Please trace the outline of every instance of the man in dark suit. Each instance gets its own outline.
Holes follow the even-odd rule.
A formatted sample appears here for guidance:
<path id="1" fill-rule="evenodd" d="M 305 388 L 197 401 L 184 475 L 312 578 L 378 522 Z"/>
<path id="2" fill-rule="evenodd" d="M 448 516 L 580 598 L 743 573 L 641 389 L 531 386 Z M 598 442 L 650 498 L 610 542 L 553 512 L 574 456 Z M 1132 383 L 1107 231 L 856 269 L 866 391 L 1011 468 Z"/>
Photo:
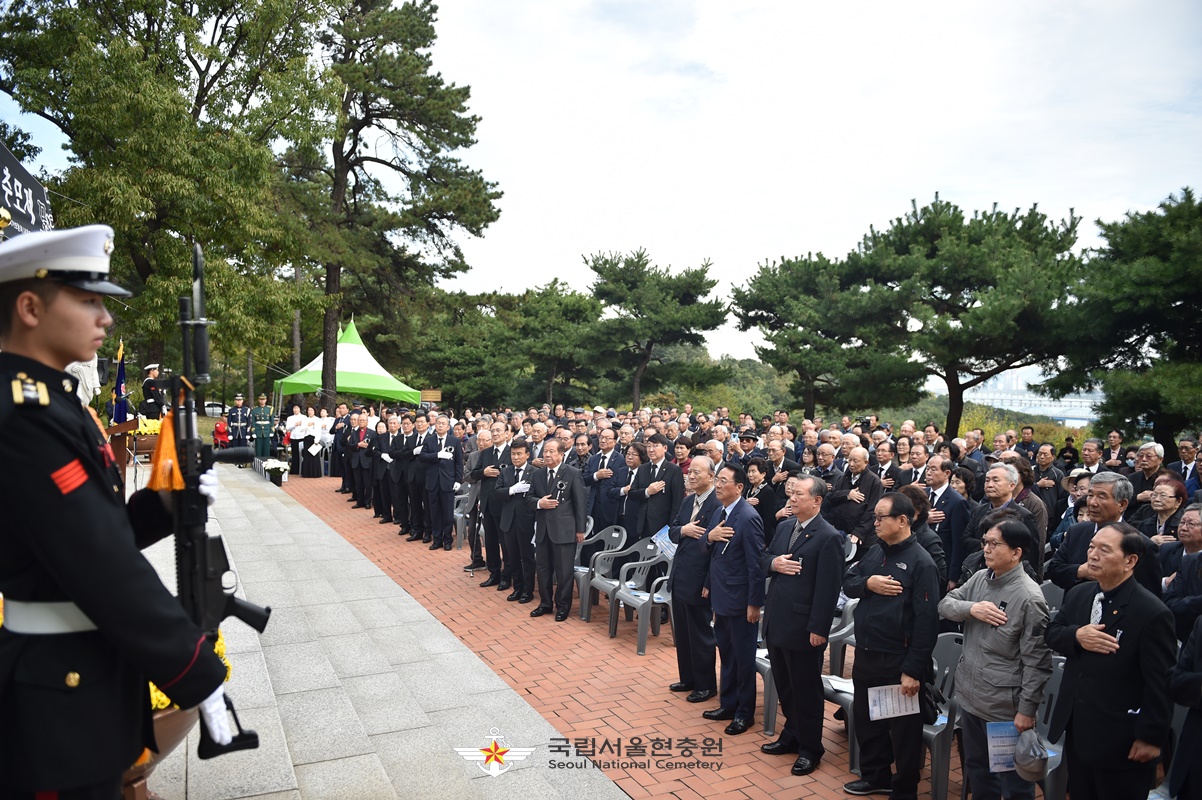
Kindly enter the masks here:
<path id="1" fill-rule="evenodd" d="M 893 491 L 901 487 L 901 471 L 894 462 L 895 451 L 892 441 L 885 439 L 877 444 L 876 452 L 877 464 L 874 471 L 880 480 L 884 491 Z"/>
<path id="2" fill-rule="evenodd" d="M 388 466 L 392 504 L 391 515 L 392 519 L 399 527 L 398 534 L 403 535 L 410 533 L 409 489 L 406 474 L 406 449 L 405 445 L 412 430 L 412 420 L 408 417 L 394 416 L 389 419 L 390 445 L 388 452 L 391 460 Z M 411 447 L 408 456 L 412 458 Z"/>
<path id="3" fill-rule="evenodd" d="M 941 590 L 941 595 L 955 587 L 959 580 L 964 556 L 961 540 L 969 519 L 969 511 L 967 500 L 949 485 L 955 462 L 942 456 L 933 456 L 927 463 L 926 482 L 930 495 L 931 508 L 927 520 L 933 532 L 939 535 L 947 561 L 947 583 Z"/>
<path id="4" fill-rule="evenodd" d="M 787 459 L 785 453 L 785 446 L 781 440 L 770 440 L 766 446 L 768 469 L 766 480 L 777 495 L 778 506 L 783 504 L 786 500 L 785 485 L 790 474 L 796 474 L 800 469 L 800 465 L 795 461 Z"/>
<path id="5" fill-rule="evenodd" d="M 543 443 L 544 469 L 535 470 L 526 504 L 536 511 L 536 566 L 540 603 L 531 613 L 531 617 L 538 617 L 555 610 L 556 622 L 565 621 L 570 613 L 572 602 L 575 546 L 585 538 L 587 498 L 579 471 L 563 463 L 562 443 L 549 437 Z"/>
<path id="6" fill-rule="evenodd" d="M 1105 472 L 1093 477 L 1086 497 L 1090 520 L 1069 527 L 1060 546 L 1047 564 L 1047 577 L 1054 583 L 1067 591 L 1079 583 L 1095 580 L 1089 562 L 1089 547 L 1093 538 L 1102 526 L 1120 521 L 1132 495 L 1131 483 L 1126 477 L 1114 472 Z M 1134 568 L 1135 579 L 1159 599 L 1161 595 L 1161 577 L 1158 558 L 1159 548 L 1145 536 L 1146 557 L 1140 559 Z"/>
<path id="7" fill-rule="evenodd" d="M 1202 751 L 1202 617 L 1194 625 L 1179 654 L 1178 661 L 1171 674 L 1170 685 L 1172 700 L 1189 709 L 1175 751 L 1177 755 L 1173 759 L 1168 774 L 1169 796 L 1187 800 L 1202 800 L 1202 761 L 1195 756 Z"/>
<path id="8" fill-rule="evenodd" d="M 453 544 L 454 510 L 454 496 L 459 487 L 463 474 L 464 459 L 462 447 L 458 439 L 449 433 L 450 424 L 448 416 L 439 415 L 436 420 L 434 434 L 427 437 L 418 459 L 426 466 L 426 492 L 430 510 L 432 544 L 430 550 L 443 549 L 450 552 Z"/>
<path id="9" fill-rule="evenodd" d="M 636 540 L 650 537 L 667 524 L 679 507 L 684 495 L 683 475 L 679 467 L 665 458 L 670 444 L 665 436 L 657 433 L 645 439 L 649 462 L 639 467 L 630 493 L 639 493 L 645 500 L 639 510 L 638 524 L 630 531 Z M 627 528 L 632 529 L 628 519 Z"/>
<path id="10" fill-rule="evenodd" d="M 350 419 L 346 403 L 340 403 L 336 409 L 336 416 L 331 426 L 331 432 L 333 439 L 332 451 L 330 458 L 330 477 L 341 477 L 340 487 L 335 491 L 342 494 L 351 494 L 353 490 L 352 478 L 346 466 L 344 444 L 345 435 L 350 426 Z"/>
<path id="11" fill-rule="evenodd" d="M 430 513 L 425 491 L 426 467 L 419 459 L 428 434 L 428 421 L 423 414 L 415 418 L 407 414 L 402 418 L 402 428 L 407 431 L 402 446 L 402 457 L 409 494 L 409 535 L 406 541 L 418 541 L 431 542 Z"/>
<path id="12" fill-rule="evenodd" d="M 621 498 L 611 496 L 610 487 L 623 486 L 628 482 L 628 472 L 623 455 L 616 450 L 617 437 L 613 429 L 603 429 L 597 434 L 598 452 L 589 459 L 582 476 L 583 482 L 589 492 L 588 513 L 593 519 L 593 531 L 598 532 L 617 523 L 622 503 Z M 599 542 L 595 547 L 592 543 L 581 551 L 581 565 L 588 565 L 599 546 Z"/>
<path id="13" fill-rule="evenodd" d="M 911 446 L 909 458 L 911 467 L 907 470 L 903 470 L 901 474 L 901 485 L 906 485 L 914 483 L 925 487 L 925 474 L 929 453 L 925 444 L 915 443 Z"/>
<path id="14" fill-rule="evenodd" d="M 1197 474 L 1196 458 L 1198 451 L 1198 442 L 1192 437 L 1182 437 L 1178 444 L 1179 460 L 1167 464 L 1166 469 L 1171 473 L 1181 476 L 1182 481 L 1189 485 L 1192 480 L 1196 480 Z"/>
<path id="15" fill-rule="evenodd" d="M 355 501 L 354 508 L 370 508 L 372 496 L 372 482 L 371 475 L 372 461 L 370 449 L 375 434 L 367 429 L 367 413 L 352 413 L 351 418 L 352 426 L 347 435 L 345 444 L 348 454 L 347 460 L 352 473 L 354 489 L 353 497 Z"/>
<path id="16" fill-rule="evenodd" d="M 519 437 L 512 440 L 506 452 L 510 463 L 504 466 L 493 490 L 492 504 L 499 508 L 498 526 L 503 538 L 503 551 L 509 552 L 513 590 L 505 599 L 525 604 L 532 601 L 535 587 L 535 551 L 533 541 L 535 526 L 535 511 L 525 503 L 534 469 L 528 464 L 529 450 L 524 438 Z"/>
<path id="17" fill-rule="evenodd" d="M 822 680 L 823 656 L 836 609 L 844 562 L 843 537 L 820 516 L 827 484 L 819 478 L 809 475 L 796 477 L 790 501 L 794 517 L 781 522 L 769 548 L 761 558 L 761 566 L 770 579 L 766 597 L 764 635 L 785 720 L 779 739 L 760 747 L 767 754 L 799 754 L 791 770 L 794 775 L 807 775 L 816 769 L 825 751 L 822 743 L 824 700 Z M 848 462 L 854 465 L 855 450 Z"/>
<path id="18" fill-rule="evenodd" d="M 1134 578 L 1136 563 L 1151 556 L 1145 552 L 1145 538 L 1124 522 L 1104 525 L 1091 539 L 1087 567 L 1090 580 L 1070 590 L 1054 619 L 1049 623 L 1045 638 L 1050 647 L 1067 658 L 1061 690 L 1052 715 L 1049 736 L 1054 742 L 1067 732 L 1065 752 L 1069 794 L 1075 798 L 1145 798 L 1153 785 L 1161 749 L 1168 737 L 1172 713 L 1168 678 L 1177 651 L 1172 616 L 1160 600 L 1145 590 Z"/>
<path id="19" fill-rule="evenodd" d="M 493 501 L 493 492 L 503 467 L 509 463 L 510 453 L 504 442 L 493 441 L 491 429 L 485 438 L 483 430 L 476 436 L 489 444 L 481 446 L 480 456 L 471 472 L 472 479 L 479 484 L 479 518 L 484 530 L 485 562 L 490 577 L 481 586 L 498 586 L 497 591 L 505 591 L 511 587 L 513 579 L 513 559 L 518 554 L 509 552 L 502 539 L 500 529 L 500 519 L 501 503 Z"/>
<path id="20" fill-rule="evenodd" d="M 873 510 L 884 491 L 877 476 L 867 468 L 868 455 L 866 448 L 854 447 L 847 456 L 847 471 L 836 479 L 823 504 L 823 514 L 835 529 L 852 538 L 861 550 L 865 550 L 875 542 L 876 537 L 873 528 Z"/>
<path id="21" fill-rule="evenodd" d="M 726 735 L 739 735 L 752 727 L 755 711 L 756 687 L 755 655 L 759 620 L 764 598 L 764 574 L 761 562 L 764 538 L 761 518 L 754 508 L 741 499 L 747 477 L 740 466 L 729 464 L 719 472 L 715 482 L 715 491 L 722 506 L 707 534 L 710 550 L 710 571 L 708 591 L 715 615 L 715 636 L 721 660 L 719 708 L 703 712 L 705 719 L 731 721 L 725 730 Z"/>
<path id="22" fill-rule="evenodd" d="M 687 481 L 692 494 L 685 498 L 669 529 L 670 538 L 678 545 L 668 586 L 672 599 L 675 641 L 679 680 L 668 687 L 675 692 L 691 692 L 685 699 L 690 702 L 704 702 L 717 694 L 715 671 L 715 643 L 712 606 L 704 591 L 709 581 L 710 550 L 705 538 L 709 522 L 721 505 L 713 490 L 714 478 L 711 460 L 706 456 L 697 456 L 691 461 Z"/>
<path id="23" fill-rule="evenodd" d="M 372 440 L 371 450 L 372 454 L 373 505 L 380 524 L 393 524 L 390 467 L 393 436 L 399 428 L 399 424 L 390 422 L 377 423 L 375 435 Z M 381 432 L 377 430 L 381 427 L 385 429 Z"/>

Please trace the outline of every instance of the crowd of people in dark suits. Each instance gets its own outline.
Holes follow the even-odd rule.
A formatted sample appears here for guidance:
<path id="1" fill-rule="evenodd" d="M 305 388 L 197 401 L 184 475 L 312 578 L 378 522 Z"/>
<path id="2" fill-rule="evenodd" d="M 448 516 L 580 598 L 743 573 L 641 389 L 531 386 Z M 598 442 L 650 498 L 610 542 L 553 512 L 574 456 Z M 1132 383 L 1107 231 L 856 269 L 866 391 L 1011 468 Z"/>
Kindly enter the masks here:
<path id="1" fill-rule="evenodd" d="M 724 733 L 737 736 L 752 727 L 756 703 L 756 647 L 766 646 L 785 720 L 781 736 L 761 749 L 794 756 L 792 774 L 810 774 L 823 759 L 823 664 L 828 635 L 844 603 L 855 598 L 855 725 L 862 776 L 843 786 L 849 794 L 915 797 L 922 758 L 920 715 L 875 719 L 869 713 L 869 688 L 896 685 L 913 697 L 932 676 L 932 653 L 940 631 L 963 630 L 965 649 L 957 691 L 965 734 L 966 771 L 975 797 L 1034 797 L 1033 783 L 1011 773 L 990 773 L 984 733 L 987 722 L 1012 721 L 1020 731 L 1032 727 L 1055 652 L 1069 660 L 1053 719 L 1053 734 L 1066 733 L 1070 793 L 1101 797 L 1146 796 L 1168 736 L 1173 698 L 1193 709 L 1180 747 L 1201 738 L 1202 558 L 1197 438 L 1181 437 L 1176 461 L 1165 465 L 1164 446 L 1150 441 L 1125 449 L 1121 432 L 1063 447 L 1034 441 L 1032 427 L 998 433 L 987 450 L 983 430 L 945 439 L 935 425 L 889 424 L 872 417 L 792 425 L 783 410 L 773 418 L 676 410 L 567 409 L 546 407 L 451 418 L 438 412 L 337 410 L 331 474 L 342 476 L 340 492 L 412 541 L 451 551 L 456 503 L 466 520 L 472 559 L 463 569 L 488 571 L 480 587 L 508 591 L 510 602 L 537 603 L 529 615 L 566 621 L 573 607 L 573 568 L 588 565 L 597 545 L 580 547 L 588 532 L 619 524 L 632 544 L 664 532 L 675 546 L 669 583 L 679 675 L 669 688 L 691 702 L 718 701 L 703 717 L 728 723 Z M 1202 798 L 1202 767 L 1178 757 L 1170 775 L 1182 797 Z M 1061 609 L 1049 609 L 1039 584 L 1046 579 L 1066 592 Z"/>

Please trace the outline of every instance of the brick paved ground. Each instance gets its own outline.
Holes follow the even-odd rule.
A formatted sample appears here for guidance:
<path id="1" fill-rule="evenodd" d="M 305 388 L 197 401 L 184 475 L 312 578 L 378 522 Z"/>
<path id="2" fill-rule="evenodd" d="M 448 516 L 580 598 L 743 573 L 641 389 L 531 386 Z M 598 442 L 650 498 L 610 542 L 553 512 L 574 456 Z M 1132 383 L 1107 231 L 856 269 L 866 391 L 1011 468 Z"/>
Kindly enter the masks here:
<path id="1" fill-rule="evenodd" d="M 505 602 L 506 593 L 477 587 L 488 574 L 478 570 L 474 579 L 461 569 L 468 560 L 466 543 L 463 550 L 432 552 L 419 542 L 409 543 L 396 534 L 396 525 L 380 525 L 366 510 L 356 510 L 338 493 L 336 479 L 291 479 L 283 488 L 389 574 L 517 691 L 564 736 L 629 741 L 631 737 L 715 737 L 723 739 L 722 770 L 607 769 L 605 773 L 634 799 L 707 800 L 786 798 L 843 798 L 842 784 L 854 778 L 847 770 L 847 740 L 843 725 L 830 717 L 836 707 L 829 705 L 824 740 L 827 752 L 818 771 L 803 778 L 789 774 L 793 756 L 770 757 L 759 752 L 759 746 L 773 739 L 763 734 L 761 724 L 737 738 L 723 735 L 724 724 L 701 719 L 701 712 L 717 703 L 690 704 L 666 687 L 676 679 L 675 654 L 667 625 L 658 637 L 650 637 L 645 657 L 636 655 L 636 624 L 622 619 L 616 639 L 607 638 L 608 607 L 604 598 L 587 624 L 578 619 L 577 606 L 567 622 L 555 623 L 552 617 L 530 618 L 527 613 L 534 606 Z M 961 776 L 957 767 L 950 777 L 949 798 L 959 797 Z M 919 791 L 930 791 L 925 779 Z M 758 702 L 762 713 L 762 684 Z"/>

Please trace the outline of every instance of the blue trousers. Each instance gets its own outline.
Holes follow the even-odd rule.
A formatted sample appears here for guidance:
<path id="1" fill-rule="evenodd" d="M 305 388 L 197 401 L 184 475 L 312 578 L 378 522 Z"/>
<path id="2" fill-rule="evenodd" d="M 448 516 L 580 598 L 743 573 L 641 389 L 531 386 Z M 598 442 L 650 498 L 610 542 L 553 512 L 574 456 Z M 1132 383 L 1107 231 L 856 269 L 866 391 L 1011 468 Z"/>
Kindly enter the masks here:
<path id="1" fill-rule="evenodd" d="M 729 616 L 715 614 L 714 628 L 717 647 L 721 662 L 719 692 L 720 706 L 725 709 L 733 709 L 735 718 L 751 720 L 755 715 L 756 705 L 756 676 L 755 661 L 758 624 L 748 622 L 745 615 Z"/>

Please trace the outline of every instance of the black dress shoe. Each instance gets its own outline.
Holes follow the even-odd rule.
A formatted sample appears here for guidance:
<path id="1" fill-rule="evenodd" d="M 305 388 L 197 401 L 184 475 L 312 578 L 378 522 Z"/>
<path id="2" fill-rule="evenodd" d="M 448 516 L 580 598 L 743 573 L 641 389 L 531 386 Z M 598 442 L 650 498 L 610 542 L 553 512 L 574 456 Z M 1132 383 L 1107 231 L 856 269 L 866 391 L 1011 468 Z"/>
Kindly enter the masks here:
<path id="1" fill-rule="evenodd" d="M 335 491 L 337 492 L 335 493 L 344 494 L 349 494 L 351 493 L 349 489 L 340 489 Z"/>
<path id="2" fill-rule="evenodd" d="M 551 613 L 552 609 L 540 606 L 534 609 L 530 612 L 530 616 L 535 618 L 540 617 L 546 614 Z"/>
<path id="3" fill-rule="evenodd" d="M 373 516 L 373 518 L 380 518 L 382 515 L 378 513 L 374 513 Z"/>
<path id="4" fill-rule="evenodd" d="M 417 541 L 422 539 L 422 535 L 419 533 L 410 533 L 405 541 Z"/>
<path id="5" fill-rule="evenodd" d="M 692 685 L 684 682 L 678 682 L 670 685 L 669 688 L 671 692 L 690 692 L 694 689 Z"/>
<path id="6" fill-rule="evenodd" d="M 452 543 L 448 542 L 443 545 L 443 549 L 448 552 L 452 551 L 453 548 Z"/>
<path id="7" fill-rule="evenodd" d="M 428 544 L 432 542 L 433 540 L 432 534 L 427 533 L 423 535 L 423 542 Z"/>
<path id="8" fill-rule="evenodd" d="M 498 592 L 505 591 L 510 589 L 512 585 L 512 580 L 502 580 L 497 587 Z"/>
<path id="9" fill-rule="evenodd" d="M 566 611 L 562 611 L 555 614 L 555 622 L 562 622 L 566 620 L 570 613 Z"/>
<path id="10" fill-rule="evenodd" d="M 355 503 L 352 507 L 357 509 L 360 508 L 366 508 L 370 507 L 365 504 L 361 503 Z"/>
<path id="11" fill-rule="evenodd" d="M 716 690 L 695 690 L 686 697 L 686 702 L 695 703 L 703 702 L 711 698 L 716 694 Z"/>
<path id="12" fill-rule="evenodd" d="M 851 795 L 866 796 L 879 794 L 882 795 L 891 795 L 891 788 L 887 787 L 875 787 L 866 780 L 860 779 L 843 785 L 843 791 Z"/>
<path id="13" fill-rule="evenodd" d="M 802 776 L 807 775 L 815 771 L 818 767 L 820 762 L 803 755 L 799 755 L 791 769 L 791 773 L 796 776 Z"/>
<path id="14" fill-rule="evenodd" d="M 724 730 L 725 734 L 732 736 L 739 735 L 747 731 L 752 727 L 753 721 L 749 719 L 741 718 L 734 718 L 731 722 Z"/>
<path id="15" fill-rule="evenodd" d="M 514 589 L 506 598 L 507 601 L 518 601 L 521 595 L 519 591 Z"/>
<path id="16" fill-rule="evenodd" d="M 472 571 L 485 568 L 487 565 L 485 561 L 478 559 L 474 559 L 470 564 L 464 567 L 464 571 Z"/>
<path id="17" fill-rule="evenodd" d="M 386 518 L 382 518 L 378 524 L 393 524 L 393 520 L 391 519 Z"/>
<path id="18" fill-rule="evenodd" d="M 438 550 L 442 548 L 442 545 L 439 543 L 434 543 L 429 546 L 428 550 L 433 551 Z"/>
<path id="19" fill-rule="evenodd" d="M 669 612 L 667 608 L 661 608 L 660 615 L 660 624 L 665 625 L 669 624 L 670 620 Z"/>
<path id="20" fill-rule="evenodd" d="M 733 709 L 729 709 L 722 707 L 705 711 L 702 715 L 705 719 L 717 721 L 729 720 L 733 720 L 735 715 Z"/>
<path id="21" fill-rule="evenodd" d="M 783 737 L 775 741 L 761 746 L 761 752 L 771 755 L 796 754 L 799 750 L 797 742 L 785 740 Z"/>
<path id="22" fill-rule="evenodd" d="M 355 503 L 357 502 L 357 499 L 352 496 L 346 499 L 346 502 Z"/>
<path id="23" fill-rule="evenodd" d="M 521 604 L 527 604 L 533 601 L 533 595 L 528 593 L 524 593 L 518 596 L 518 602 Z"/>
<path id="24" fill-rule="evenodd" d="M 499 585 L 501 582 L 498 576 L 494 575 L 490 575 L 488 579 L 478 585 L 482 588 L 485 588 Z"/>

